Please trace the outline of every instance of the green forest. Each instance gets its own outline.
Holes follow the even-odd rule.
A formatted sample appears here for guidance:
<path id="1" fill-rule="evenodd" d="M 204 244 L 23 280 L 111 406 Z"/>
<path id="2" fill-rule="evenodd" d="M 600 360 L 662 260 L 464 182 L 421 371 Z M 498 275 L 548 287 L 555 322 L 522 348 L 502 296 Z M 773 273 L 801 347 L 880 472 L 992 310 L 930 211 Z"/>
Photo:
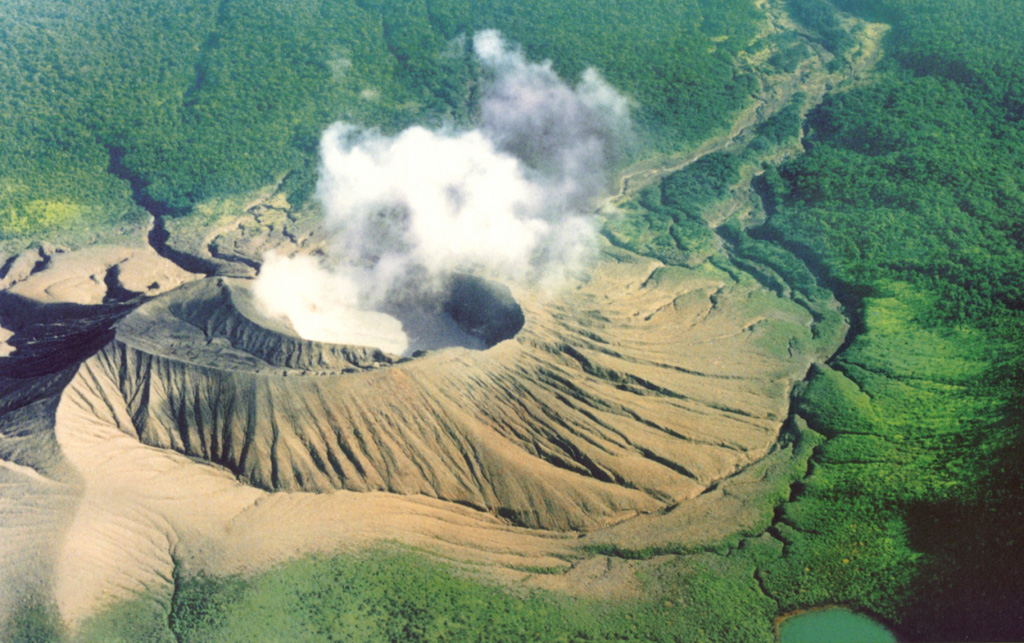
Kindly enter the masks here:
<path id="1" fill-rule="evenodd" d="M 680 266 L 722 260 L 770 267 L 810 302 L 822 302 L 831 290 L 853 326 L 839 354 L 816 366 L 795 394 L 786 436 L 811 453 L 807 471 L 795 471 L 787 502 L 767 508 L 761 529 L 696 552 L 681 548 L 650 583 L 642 600 L 609 603 L 491 587 L 414 552 L 387 548 L 365 554 L 295 561 L 254 579 L 179 578 L 169 626 L 178 640 L 557 641 L 772 641 L 775 615 L 820 605 L 845 605 L 878 617 L 904 640 L 1024 640 L 1024 207 L 1024 3 L 1000 0 L 786 0 L 785 7 L 839 70 L 852 46 L 849 17 L 890 25 L 878 66 L 809 107 L 803 94 L 756 127 L 743 151 L 714 151 L 630 196 L 603 233 L 614 243 Z M 478 70 L 461 35 L 493 27 L 571 80 L 590 65 L 631 97 L 641 143 L 636 157 L 678 153 L 728 129 L 760 81 L 740 61 L 763 26 L 763 12 L 750 0 L 647 1 L 367 0 L 204 1 L 0 0 L 0 240 L 34 237 L 71 226 L 112 226 L 153 213 L 179 216 L 209 197 L 242 192 L 286 178 L 297 202 L 307 196 L 316 171 L 316 142 L 324 125 L 340 118 L 390 131 L 414 123 L 470 122 Z M 89 641 L 151 641 L 127 604 L 94 619 L 79 637 Z M 18 615 L 15 640 L 63 640 L 53 610 L 41 605 Z M 752 173 L 762 219 L 714 221 L 717 210 Z M 795 70 L 799 48 L 780 48 L 769 62 L 780 70 Z M 783 145 L 801 150 L 777 163 L 772 153 Z M 649 554 L 605 552 L 637 559 Z"/>
<path id="2" fill-rule="evenodd" d="M 865 82 L 830 96 L 806 120 L 805 154 L 763 174 L 768 224 L 753 232 L 815 262 L 850 304 L 856 320 L 852 341 L 827 367 L 815 375 L 796 404 L 812 428 L 830 438 L 818 452 L 816 469 L 786 508 L 778 529 L 793 549 L 813 559 L 831 547 L 845 547 L 851 562 L 841 574 L 848 598 L 901 624 L 908 638 L 927 640 L 1015 640 L 1024 633 L 1024 562 L 1016 551 L 1024 534 L 1024 482 L 1020 470 L 1024 446 L 1024 196 L 1024 5 L 970 0 L 943 1 L 845 0 L 836 4 L 867 19 L 890 23 L 885 60 Z"/>
<path id="3" fill-rule="evenodd" d="M 472 119 L 477 71 L 466 37 L 483 28 L 498 28 L 533 60 L 551 59 L 562 76 L 574 81 L 586 67 L 595 67 L 632 98 L 645 149 L 671 150 L 728 124 L 730 116 L 749 101 L 753 78 L 737 71 L 733 61 L 758 31 L 757 14 L 748 0 L 697 0 L 665 2 L 578 0 L 572 3 L 447 0 L 289 0 L 271 3 L 248 0 L 132 0 L 114 3 L 95 0 L 0 0 L 0 240 L 75 226 L 100 226 L 138 219 L 146 210 L 163 215 L 181 215 L 204 199 L 251 190 L 289 177 L 288 187 L 298 201 L 308 194 L 314 177 L 318 139 L 325 126 L 338 119 L 391 131 L 413 124 L 465 123 Z"/>

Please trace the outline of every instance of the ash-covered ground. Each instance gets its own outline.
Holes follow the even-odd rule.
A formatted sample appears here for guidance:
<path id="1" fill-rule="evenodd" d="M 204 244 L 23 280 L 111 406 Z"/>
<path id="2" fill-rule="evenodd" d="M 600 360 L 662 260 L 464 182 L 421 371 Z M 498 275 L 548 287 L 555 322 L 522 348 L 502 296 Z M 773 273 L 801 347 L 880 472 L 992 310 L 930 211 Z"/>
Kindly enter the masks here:
<path id="1" fill-rule="evenodd" d="M 491 564 L 500 577 L 529 566 L 579 567 L 568 574 L 533 578 L 534 584 L 570 586 L 592 570 L 580 564 L 593 544 L 639 547 L 714 539 L 758 517 L 759 479 L 784 473 L 792 454 L 786 439 L 780 442 L 791 390 L 815 360 L 834 349 L 841 336 L 823 337 L 811 311 L 738 270 L 675 267 L 606 246 L 589 272 L 556 292 L 498 283 L 487 287 L 508 295 L 483 302 L 503 320 L 521 310 L 522 321 L 487 339 L 488 348 L 448 347 L 404 358 L 370 347 L 347 347 L 301 339 L 284 322 L 261 316 L 251 303 L 251 280 L 190 274 L 145 249 L 42 250 L 50 259 L 32 263 L 39 250 L 10 262 L 2 299 L 8 338 L 0 382 L 0 451 L 4 481 L 1 571 L 24 593 L 52 592 L 63 616 L 72 622 L 113 601 L 145 594 L 159 612 L 170 605 L 175 572 L 229 573 L 259 569 L 293 556 L 392 540 Z M 622 584 L 620 571 L 584 582 L 598 592 Z"/>

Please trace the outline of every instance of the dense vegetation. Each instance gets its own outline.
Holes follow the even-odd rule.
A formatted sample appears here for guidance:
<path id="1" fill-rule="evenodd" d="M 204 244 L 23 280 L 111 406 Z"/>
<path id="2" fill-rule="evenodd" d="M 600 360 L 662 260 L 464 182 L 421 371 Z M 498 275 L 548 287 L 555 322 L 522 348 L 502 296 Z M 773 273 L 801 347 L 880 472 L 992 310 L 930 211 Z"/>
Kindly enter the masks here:
<path id="1" fill-rule="evenodd" d="M 846 603 L 865 608 L 899 625 L 899 631 L 912 640 L 1016 640 L 1024 629 L 1020 605 L 1024 585 L 1020 559 L 1013 546 L 1024 535 L 1020 472 L 1021 416 L 1012 409 L 1021 382 L 992 382 L 993 366 L 1020 356 L 1006 354 L 1015 344 L 995 339 L 974 328 L 925 328 L 916 317 L 936 300 L 905 284 L 894 284 L 864 300 L 864 330 L 830 367 L 819 368 L 799 400 L 797 409 L 813 428 L 828 437 L 816 454 L 811 474 L 795 490 L 794 501 L 784 506 L 773 531 L 786 545 L 786 554 L 764 578 L 784 608 L 827 603 Z"/>
<path id="2" fill-rule="evenodd" d="M 786 544 L 785 563 L 764 578 L 784 608 L 841 601 L 870 609 L 896 623 L 909 638 L 931 640 L 1016 640 L 1024 634 L 1024 562 L 1014 548 L 1024 539 L 1024 480 L 1018 471 L 1024 446 L 1024 161 L 1024 122 L 1020 97 L 1024 79 L 1024 7 L 971 0 L 941 1 L 845 0 L 841 7 L 894 26 L 886 43 L 890 56 L 868 82 L 831 96 L 808 119 L 807 153 L 764 176 L 769 222 L 759 233 L 820 265 L 856 309 L 857 336 L 836 359 L 813 376 L 796 409 L 828 439 L 818 451 L 811 473 L 782 513 L 774 531 Z"/>
<path id="3" fill-rule="evenodd" d="M 854 39 L 849 30 L 845 28 L 840 17 L 832 3 L 827 0 L 788 0 L 787 6 L 791 15 L 803 26 L 810 29 L 820 43 L 833 53 L 840 54 L 850 49 L 854 44 Z"/>
<path id="4" fill-rule="evenodd" d="M 807 154 L 766 177 L 774 200 L 784 213 L 771 219 L 770 228 L 777 236 L 793 243 L 821 250 L 839 277 L 849 284 L 869 284 L 883 279 L 908 281 L 942 295 L 937 313 L 950 320 L 983 319 L 1002 309 L 1020 309 L 1024 302 L 1024 219 L 1024 194 L 1020 181 L 1024 132 L 1019 123 L 982 110 L 978 97 L 955 81 L 928 76 L 916 77 L 895 69 L 867 86 L 831 98 L 808 120 L 813 132 Z"/>
<path id="5" fill-rule="evenodd" d="M 105 225 L 142 216 L 139 205 L 161 214 L 180 214 L 202 199 L 254 189 L 290 174 L 289 190 L 302 198 L 313 181 L 318 134 L 336 118 L 391 130 L 415 123 L 469 120 L 477 74 L 465 35 L 483 28 L 498 28 L 536 60 L 550 58 L 565 77 L 575 79 L 586 66 L 595 66 L 635 100 L 637 121 L 647 145 L 671 149 L 721 127 L 749 100 L 752 79 L 735 71 L 734 58 L 755 36 L 758 16 L 749 0 L 691 0 L 687 2 L 511 1 L 427 0 L 291 0 L 269 3 L 252 0 L 205 0 L 104 2 L 97 0 L 0 0 L 0 240 L 78 225 Z"/>

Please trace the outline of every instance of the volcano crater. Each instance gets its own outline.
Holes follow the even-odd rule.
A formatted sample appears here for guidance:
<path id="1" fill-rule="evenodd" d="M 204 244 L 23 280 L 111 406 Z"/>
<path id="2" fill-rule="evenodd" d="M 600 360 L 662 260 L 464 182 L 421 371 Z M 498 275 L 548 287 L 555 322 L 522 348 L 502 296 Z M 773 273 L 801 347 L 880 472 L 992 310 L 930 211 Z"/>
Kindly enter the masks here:
<path id="1" fill-rule="evenodd" d="M 113 340 L 81 365 L 61 408 L 82 404 L 81 414 L 93 414 L 101 396 L 119 429 L 150 445 L 223 466 L 243 483 L 269 491 L 378 491 L 435 498 L 484 511 L 520 526 L 558 530 L 587 530 L 680 504 L 766 455 L 775 444 L 788 410 L 788 391 L 813 362 L 811 317 L 806 309 L 718 269 L 680 269 L 608 247 L 589 275 L 572 280 L 556 296 L 539 288 L 493 283 L 466 276 L 454 279 L 440 308 L 487 350 L 455 346 L 403 358 L 373 348 L 316 342 L 299 338 L 285 322 L 259 314 L 245 281 L 217 278 L 199 280 L 143 304 L 117 324 Z"/>
<path id="2" fill-rule="evenodd" d="M 387 353 L 377 347 L 331 343 L 301 337 L 286 318 L 267 315 L 261 309 L 250 287 L 250 280 L 220 277 L 191 283 L 142 305 L 116 326 L 116 338 L 145 352 L 199 365 L 254 372 L 265 372 L 275 370 L 327 373 L 350 372 L 393 364 L 424 355 L 426 351 L 452 347 L 482 350 L 513 337 L 522 329 L 525 319 L 508 286 L 467 274 L 452 276 L 437 301 L 389 306 L 386 313 L 402 322 L 412 341 L 407 355 L 401 356 Z"/>

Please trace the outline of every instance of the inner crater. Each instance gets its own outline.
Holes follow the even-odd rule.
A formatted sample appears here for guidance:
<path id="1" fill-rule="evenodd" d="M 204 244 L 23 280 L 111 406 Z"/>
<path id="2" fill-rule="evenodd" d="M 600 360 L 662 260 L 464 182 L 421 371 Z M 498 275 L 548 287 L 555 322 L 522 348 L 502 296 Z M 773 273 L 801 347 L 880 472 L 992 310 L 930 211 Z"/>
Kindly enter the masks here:
<path id="1" fill-rule="evenodd" d="M 437 296 L 391 305 L 380 311 L 360 311 L 357 317 L 348 312 L 344 324 L 355 320 L 365 324 L 343 342 L 325 341 L 299 333 L 290 317 L 268 314 L 258 301 L 250 280 L 225 278 L 209 279 L 189 284 L 143 305 L 117 325 L 119 339 L 155 354 L 199 364 L 251 371 L 278 368 L 308 371 L 346 371 L 377 367 L 452 346 L 482 351 L 516 335 L 523 327 L 526 318 L 508 286 L 467 273 L 450 277 Z M 398 326 L 408 343 L 402 352 L 388 351 L 387 344 L 374 342 L 388 323 Z M 323 324 L 330 324 L 331 315 L 324 315 Z"/>
<path id="2" fill-rule="evenodd" d="M 396 311 L 395 316 L 402 321 L 403 327 L 410 336 L 412 350 L 425 350 L 454 345 L 464 346 L 468 348 L 489 348 L 502 341 L 513 338 L 523 327 L 525 319 L 522 309 L 515 300 L 508 286 L 468 274 L 459 274 L 451 277 L 438 307 L 427 313 L 424 308 Z M 457 334 L 450 338 L 445 333 L 432 334 L 429 325 L 453 324 Z M 418 330 L 421 325 L 425 327 L 423 331 Z"/>
<path id="3" fill-rule="evenodd" d="M 315 342 L 340 345 L 372 347 L 396 358 L 409 357 L 428 351 L 451 347 L 482 350 L 514 336 L 524 325 L 524 315 L 507 286 L 464 272 L 453 273 L 441 277 L 417 270 L 408 271 L 395 278 L 392 268 L 364 269 L 345 266 L 327 271 L 311 256 L 280 257 L 271 255 L 264 263 L 257 278 L 236 287 L 235 304 L 251 319 L 269 328 Z"/>
<path id="4" fill-rule="evenodd" d="M 508 286 L 470 274 L 455 274 L 448 278 L 443 288 L 431 296 L 424 295 L 387 303 L 372 311 L 346 307 L 342 312 L 335 305 L 307 311 L 317 319 L 311 323 L 308 318 L 294 313 L 287 315 L 266 315 L 248 286 L 236 282 L 231 289 L 234 305 L 248 318 L 269 329 L 317 342 L 378 349 L 392 356 L 403 357 L 416 356 L 424 352 L 451 347 L 460 347 L 473 350 L 484 350 L 513 337 L 522 329 L 525 319 L 522 309 L 515 300 Z"/>

